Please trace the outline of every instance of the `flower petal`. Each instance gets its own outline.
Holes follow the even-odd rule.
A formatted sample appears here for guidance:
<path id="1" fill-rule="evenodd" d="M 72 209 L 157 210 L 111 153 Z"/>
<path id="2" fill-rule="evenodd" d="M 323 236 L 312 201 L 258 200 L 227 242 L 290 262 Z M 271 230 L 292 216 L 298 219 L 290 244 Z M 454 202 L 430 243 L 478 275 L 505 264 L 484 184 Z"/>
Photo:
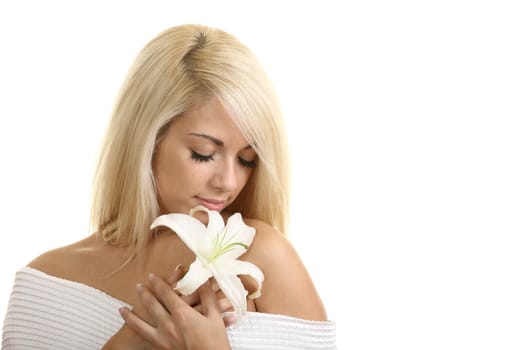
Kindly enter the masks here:
<path id="1" fill-rule="evenodd" d="M 242 320 L 247 314 L 247 304 L 246 297 L 247 293 L 244 288 L 240 279 L 236 275 L 231 273 L 231 271 L 224 270 L 222 269 L 213 269 L 212 273 L 216 280 L 220 288 L 225 295 L 232 304 L 235 314 L 237 321 L 239 325 Z"/>
<path id="2" fill-rule="evenodd" d="M 222 255 L 232 260 L 237 258 L 246 252 L 247 249 L 251 244 L 254 238 L 256 232 L 255 228 L 249 226 L 244 223 L 240 214 L 236 212 L 234 215 L 230 216 L 227 222 L 225 229 L 225 237 L 223 241 L 227 244 L 232 244 L 231 247 Z"/>
<path id="3" fill-rule="evenodd" d="M 166 226 L 178 235 L 189 248 L 193 252 L 198 256 L 210 251 L 211 242 L 206 238 L 206 227 L 198 220 L 186 214 L 178 214 L 170 214 L 162 215 L 155 219 L 151 226 L 152 229 L 159 226 Z"/>
<path id="4" fill-rule="evenodd" d="M 255 279 L 258 285 L 258 289 L 247 296 L 252 299 L 257 298 L 261 295 L 262 282 L 264 281 L 264 275 L 262 271 L 254 264 L 250 262 L 238 260 L 228 261 L 217 261 L 217 264 L 220 264 L 222 270 L 224 269 L 230 271 L 236 275 L 247 275 Z"/>
<path id="5" fill-rule="evenodd" d="M 188 295 L 192 293 L 197 289 L 212 276 L 211 272 L 205 267 L 199 258 L 198 258 L 190 265 L 189 269 L 183 278 L 179 280 L 175 288 L 178 291 L 184 295 Z"/>
<path id="6" fill-rule="evenodd" d="M 205 211 L 208 215 L 208 222 L 207 229 L 208 233 L 212 233 L 214 238 L 216 237 L 217 233 L 221 233 L 224 228 L 224 221 L 221 215 L 218 211 L 214 211 L 210 210 L 203 206 L 200 205 L 190 210 L 190 216 L 193 216 L 194 213 L 198 211 Z"/>
<path id="7" fill-rule="evenodd" d="M 226 230 L 228 233 L 228 235 L 235 235 L 235 241 L 244 243 L 245 245 L 249 246 L 252 242 L 254 238 L 256 229 L 252 227 L 245 224 L 240 213 L 236 213 L 229 217 L 226 226 Z"/>

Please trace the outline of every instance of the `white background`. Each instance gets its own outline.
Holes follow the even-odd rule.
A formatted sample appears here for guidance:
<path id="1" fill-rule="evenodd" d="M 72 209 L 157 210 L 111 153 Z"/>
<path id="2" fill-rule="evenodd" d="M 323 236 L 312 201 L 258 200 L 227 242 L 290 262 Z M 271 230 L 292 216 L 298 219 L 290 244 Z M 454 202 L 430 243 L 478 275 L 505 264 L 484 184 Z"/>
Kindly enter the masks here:
<path id="1" fill-rule="evenodd" d="M 275 84 L 287 117 L 293 160 L 293 210 L 290 236 L 315 280 L 331 318 L 337 322 L 339 349 L 525 349 L 524 219 L 525 201 L 525 13 L 517 1 L 367 1 L 272 2 L 228 1 L 62 1 L 2 1 L 0 7 L 0 312 L 4 314 L 15 271 L 44 251 L 81 239 L 88 234 L 89 190 L 96 152 L 114 99 L 129 66 L 140 48 L 160 31 L 177 24 L 193 22 L 220 27 L 236 35 L 256 52 Z"/>

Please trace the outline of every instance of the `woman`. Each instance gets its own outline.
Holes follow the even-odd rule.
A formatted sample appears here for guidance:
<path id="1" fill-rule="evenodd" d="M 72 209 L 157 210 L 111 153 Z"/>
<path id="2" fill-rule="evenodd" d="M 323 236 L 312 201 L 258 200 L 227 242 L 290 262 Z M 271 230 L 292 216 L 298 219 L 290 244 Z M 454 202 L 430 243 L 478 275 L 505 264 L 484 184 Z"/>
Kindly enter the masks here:
<path id="1" fill-rule="evenodd" d="M 254 55 L 234 37 L 220 30 L 198 25 L 183 25 L 166 30 L 145 46 L 134 62 L 118 97 L 103 145 L 95 179 L 92 218 L 95 233 L 81 241 L 43 254 L 17 273 L 4 324 L 2 349 L 42 348 L 65 349 L 146 349 L 150 348 L 185 349 L 229 349 L 251 348 L 256 341 L 259 348 L 335 348 L 334 325 L 326 320 L 324 307 L 302 262 L 284 235 L 287 223 L 289 192 L 287 147 L 278 103 L 268 79 Z M 239 259 L 254 263 L 265 275 L 261 297 L 248 301 L 249 323 L 225 329 L 232 321 L 219 316 L 232 307 L 218 289 L 207 283 L 195 295 L 181 298 L 171 289 L 180 278 L 183 270 L 175 266 L 189 266 L 195 257 L 177 235 L 167 230 L 150 230 L 150 225 L 160 214 L 187 213 L 198 205 L 220 212 L 226 218 L 238 211 L 257 232 L 250 249 Z M 248 290 L 255 288 L 253 280 L 246 278 L 242 280 Z M 198 219 L 207 224 L 208 217 L 201 214 Z"/>

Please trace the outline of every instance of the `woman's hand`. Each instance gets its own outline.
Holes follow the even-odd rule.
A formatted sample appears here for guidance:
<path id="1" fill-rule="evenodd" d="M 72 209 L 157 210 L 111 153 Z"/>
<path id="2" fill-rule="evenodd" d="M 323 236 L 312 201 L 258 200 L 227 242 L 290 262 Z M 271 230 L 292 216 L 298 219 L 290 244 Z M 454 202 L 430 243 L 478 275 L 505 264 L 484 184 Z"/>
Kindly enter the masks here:
<path id="1" fill-rule="evenodd" d="M 123 349 L 132 350 L 153 350 L 152 346 L 145 340 L 124 324 L 119 331 L 112 336 L 104 345 L 100 350 L 119 350 Z"/>
<path id="2" fill-rule="evenodd" d="M 219 304 L 219 309 L 221 313 L 233 311 L 233 306 L 220 289 L 215 279 L 211 278 L 210 281 L 212 290 L 215 294 L 217 300 Z M 201 301 L 198 292 L 194 292 L 193 294 L 186 296 L 180 294 L 180 298 L 189 305 L 202 314 L 203 312 Z M 166 281 L 171 286 L 175 287 L 179 279 L 183 278 L 185 271 L 184 273 L 180 264 Z M 234 315 L 230 314 L 223 317 L 224 325 L 227 327 L 232 325 L 236 322 Z"/>
<path id="3" fill-rule="evenodd" d="M 149 350 L 153 349 L 151 344 L 142 336 L 137 332 L 133 331 L 125 322 L 120 330 L 105 344 L 102 350 L 126 349 L 127 350 Z M 120 310 L 124 320 L 127 313 L 133 313 L 133 316 L 156 328 L 156 321 L 149 315 L 149 311 L 145 307 L 143 297 L 148 298 L 148 294 L 143 294 L 145 287 L 139 284 L 137 290 L 142 302 L 140 305 L 135 305 L 132 312 L 124 308 Z M 219 306 L 220 313 L 233 310 L 232 305 L 220 290 L 216 282 L 211 280 L 211 287 Z M 180 299 L 200 313 L 203 313 L 203 305 L 198 291 L 188 296 L 181 296 Z M 178 281 L 182 277 L 184 273 L 183 269 L 179 266 L 174 271 L 171 276 L 166 279 L 167 285 L 175 286 Z M 233 314 L 223 318 L 224 325 L 228 326 L 236 322 Z M 140 325 L 141 329 L 146 329 L 145 324 Z M 152 300 L 152 304 L 155 305 L 155 300 Z"/>
<path id="4" fill-rule="evenodd" d="M 221 307 L 209 280 L 197 292 L 200 299 L 200 312 L 190 306 L 175 293 L 168 283 L 151 273 L 148 277 L 151 283 L 152 291 L 142 285 L 138 289 L 142 303 L 151 320 L 151 325 L 133 312 L 125 308 L 121 309 L 121 314 L 127 326 L 152 345 L 154 349 L 196 350 L 205 349 L 230 349 L 224 322 L 221 316 Z M 180 278 L 180 273 L 176 279 Z"/>

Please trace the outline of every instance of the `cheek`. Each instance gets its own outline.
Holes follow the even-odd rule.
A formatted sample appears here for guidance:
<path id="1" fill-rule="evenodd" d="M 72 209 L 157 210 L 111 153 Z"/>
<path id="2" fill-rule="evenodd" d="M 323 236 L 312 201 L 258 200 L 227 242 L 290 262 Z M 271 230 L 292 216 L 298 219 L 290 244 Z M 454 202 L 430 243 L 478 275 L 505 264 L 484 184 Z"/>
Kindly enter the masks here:
<path id="1" fill-rule="evenodd" d="M 214 163 L 198 163 L 188 158 L 173 160 L 170 164 L 170 169 L 164 178 L 164 183 L 166 191 L 174 201 L 175 199 L 185 200 L 195 195 L 201 194 L 206 191 L 210 181 L 217 171 L 214 167 Z"/>
<path id="2" fill-rule="evenodd" d="M 165 190 L 173 195 L 185 192 L 192 188 L 198 182 L 197 169 L 190 163 L 182 160 L 175 159 L 164 165 L 159 173 L 159 177 Z"/>
<path id="3" fill-rule="evenodd" d="M 250 168 L 243 168 L 241 174 L 241 178 L 239 192 L 244 188 L 250 179 L 254 171 Z"/>
<path id="4" fill-rule="evenodd" d="M 182 191 L 190 191 L 194 190 L 200 186 L 198 185 L 202 182 L 203 174 L 203 169 L 198 167 L 198 165 L 191 161 L 188 161 L 178 167 L 175 175 L 175 179 L 179 186 Z"/>
<path id="5" fill-rule="evenodd" d="M 187 175 L 181 165 L 181 160 L 174 158 L 169 159 L 163 158 L 159 160 L 154 169 L 155 180 L 157 186 L 158 196 L 162 206 L 170 206 L 170 203 L 177 200 L 177 197 L 179 197 L 187 186 L 186 182 L 189 177 L 191 180 L 191 175 Z"/>

